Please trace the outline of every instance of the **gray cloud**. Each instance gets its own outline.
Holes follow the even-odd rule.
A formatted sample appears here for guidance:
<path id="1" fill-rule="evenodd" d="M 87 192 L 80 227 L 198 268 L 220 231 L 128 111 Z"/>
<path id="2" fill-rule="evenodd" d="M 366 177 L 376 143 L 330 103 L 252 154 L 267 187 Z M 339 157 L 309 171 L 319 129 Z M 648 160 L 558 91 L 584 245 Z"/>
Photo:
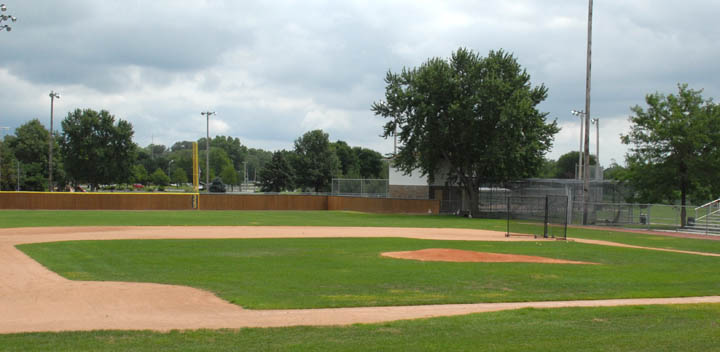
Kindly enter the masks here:
<path id="1" fill-rule="evenodd" d="M 136 139 L 141 145 L 199 138 L 205 133 L 200 110 L 218 110 L 218 134 L 232 135 L 261 148 L 292 148 L 292 141 L 311 128 L 322 128 L 335 138 L 389 152 L 393 142 L 379 138 L 383 121 L 369 112 L 371 102 L 383 99 L 385 71 L 417 66 L 431 57 L 447 57 L 458 47 L 468 47 L 485 56 L 489 50 L 504 49 L 514 54 L 531 75 L 533 84 L 546 84 L 550 96 L 540 107 L 569 128 L 556 138 L 555 157 L 578 146 L 570 110 L 584 107 L 587 2 L 566 0 L 554 1 L 525 0 L 508 2 L 459 0 L 438 2 L 409 0 L 385 1 L 177 1 L 145 1 L 101 2 L 88 0 L 56 1 L 47 0 L 21 1 L 5 0 L 8 7 L 19 20 L 11 32 L 1 32 L 0 83 L 6 88 L 0 91 L 0 125 L 15 127 L 32 118 L 47 119 L 50 89 L 64 93 L 56 108 L 56 117 L 76 108 L 106 109 L 135 125 Z M 642 104 L 645 94 L 656 92 L 673 93 L 678 82 L 687 82 L 694 88 L 704 88 L 707 98 L 720 94 L 715 61 L 720 53 L 716 43 L 720 30 L 715 24 L 720 4 L 696 1 L 606 1 L 594 3 L 592 114 L 614 125 L 602 126 L 602 144 L 617 146 L 617 136 L 632 105 Z M 605 165 L 611 157 L 622 161 L 621 148 L 611 148 L 601 157 Z"/>

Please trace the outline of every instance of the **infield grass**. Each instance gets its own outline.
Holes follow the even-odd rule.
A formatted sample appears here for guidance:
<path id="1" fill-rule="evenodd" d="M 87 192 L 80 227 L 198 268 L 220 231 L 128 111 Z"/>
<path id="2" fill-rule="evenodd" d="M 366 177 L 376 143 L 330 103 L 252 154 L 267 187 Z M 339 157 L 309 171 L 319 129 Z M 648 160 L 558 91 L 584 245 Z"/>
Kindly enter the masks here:
<path id="1" fill-rule="evenodd" d="M 208 290 L 233 303 L 252 309 L 272 309 L 494 302 L 688 296 L 714 295 L 720 292 L 720 258 L 558 241 L 546 242 L 490 242 L 422 240 L 398 238 L 309 238 L 301 239 L 136 240 L 82 241 L 28 244 L 17 247 L 50 269 L 70 279 L 83 280 L 146 282 L 185 285 Z M 417 250 L 426 248 L 453 248 L 485 252 L 522 254 L 597 263 L 601 265 L 538 264 L 530 263 L 465 263 L 425 262 L 380 257 L 381 252 Z"/>
<path id="2" fill-rule="evenodd" d="M 529 309 L 387 323 L 333 327 L 254 328 L 232 330 L 171 331 L 167 333 L 144 331 L 107 331 L 21 334 L 0 335 L 0 345 L 4 351 L 203 351 L 624 351 L 720 351 L 720 305 L 672 305 L 594 308 Z"/>

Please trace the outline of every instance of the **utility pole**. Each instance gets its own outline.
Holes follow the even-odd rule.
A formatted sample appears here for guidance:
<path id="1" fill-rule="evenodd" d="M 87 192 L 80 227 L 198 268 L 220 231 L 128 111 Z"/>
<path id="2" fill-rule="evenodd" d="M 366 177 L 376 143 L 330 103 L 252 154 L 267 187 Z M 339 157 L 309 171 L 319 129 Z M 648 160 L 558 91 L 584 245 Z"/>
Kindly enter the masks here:
<path id="1" fill-rule="evenodd" d="M 247 162 L 245 161 L 243 162 L 244 166 L 244 170 L 243 183 L 247 188 L 247 182 L 248 184 L 247 178 L 248 174 L 247 173 Z"/>
<path id="2" fill-rule="evenodd" d="M 49 149 L 48 157 L 49 163 L 49 172 L 48 181 L 49 191 L 53 193 L 53 158 L 52 160 L 53 152 L 53 146 L 54 142 L 53 133 L 53 123 L 54 103 L 54 99 L 60 99 L 60 95 L 52 90 L 49 95 L 51 99 L 50 124 Z"/>
<path id="3" fill-rule="evenodd" d="M 591 96 L 591 77 L 592 31 L 593 0 L 589 0 L 588 13 L 588 24 L 587 47 L 586 74 L 586 85 L 585 108 L 585 130 L 586 132 L 584 138 L 584 157 L 585 155 L 583 175 L 584 179 L 583 190 L 583 224 L 588 225 L 588 204 L 590 200 L 589 187 L 589 133 L 591 112 L 590 108 Z"/>
<path id="4" fill-rule="evenodd" d="M 206 128 L 207 133 L 206 138 L 206 166 L 205 179 L 206 177 L 205 191 L 208 192 L 209 190 L 209 176 L 210 172 L 209 161 L 209 153 L 210 149 L 209 144 L 209 119 L 210 115 L 216 115 L 216 112 L 207 111 L 205 112 L 201 112 L 201 115 L 205 115 L 206 117 L 206 124 L 207 130 Z"/>
<path id="5" fill-rule="evenodd" d="M 578 161 L 576 177 L 579 180 L 581 180 L 583 176 L 582 169 L 583 171 L 583 145 L 584 127 L 583 129 L 584 124 L 585 112 L 581 110 L 579 111 L 575 110 L 571 110 L 571 114 L 572 114 L 580 118 L 580 136 L 579 140 Z"/>
<path id="6" fill-rule="evenodd" d="M 599 149 L 599 118 L 592 118 L 591 122 L 596 125 L 596 179 L 599 179 L 600 166 Z"/>
<path id="7" fill-rule="evenodd" d="M 2 191 L 2 151 L 0 148 L 0 191 Z M 7 130 L 9 130 L 9 127 L 4 127 L 0 126 L 0 131 Z M 1 132 L 0 135 L 1 137 Z"/>

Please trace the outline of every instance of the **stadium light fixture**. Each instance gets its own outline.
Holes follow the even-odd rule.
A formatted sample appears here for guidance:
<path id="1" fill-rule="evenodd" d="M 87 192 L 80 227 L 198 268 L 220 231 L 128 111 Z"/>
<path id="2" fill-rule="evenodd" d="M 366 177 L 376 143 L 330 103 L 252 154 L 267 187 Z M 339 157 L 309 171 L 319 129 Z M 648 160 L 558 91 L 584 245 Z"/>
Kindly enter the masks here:
<path id="1" fill-rule="evenodd" d="M 209 119 L 210 115 L 216 115 L 216 112 L 207 111 L 205 112 L 201 112 L 201 116 L 202 115 L 206 116 L 206 125 L 207 129 L 206 142 L 206 169 L 205 174 L 206 178 L 205 191 L 208 192 L 209 190 L 209 176 L 210 172 L 209 163 L 209 149 L 210 151 L 209 142 Z"/>
<path id="2" fill-rule="evenodd" d="M 51 91 L 49 95 L 51 100 L 50 123 L 49 149 L 48 154 L 49 169 L 48 182 L 49 191 L 53 193 L 53 157 L 52 159 L 53 151 L 53 146 L 54 142 L 53 133 L 53 126 L 54 104 L 54 99 L 60 99 L 60 94 L 56 93 L 58 92 Z"/>
<path id="3" fill-rule="evenodd" d="M 7 8 L 5 4 L 0 4 L 0 12 L 3 14 L 0 14 L 0 32 L 3 30 L 9 32 L 13 29 L 8 25 L 7 24 L 3 25 L 1 23 L 9 20 L 12 22 L 16 22 L 17 18 L 11 15 L 7 15 L 3 12 L 7 12 Z"/>

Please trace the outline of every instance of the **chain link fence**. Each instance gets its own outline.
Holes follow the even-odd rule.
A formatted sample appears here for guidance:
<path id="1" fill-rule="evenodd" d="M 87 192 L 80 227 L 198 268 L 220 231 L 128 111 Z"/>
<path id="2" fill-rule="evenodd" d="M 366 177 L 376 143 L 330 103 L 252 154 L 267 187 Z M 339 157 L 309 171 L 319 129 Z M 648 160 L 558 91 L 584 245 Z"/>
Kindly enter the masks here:
<path id="1" fill-rule="evenodd" d="M 342 179 L 334 178 L 332 181 L 331 195 L 352 196 L 360 197 L 383 198 L 388 198 L 388 179 Z"/>

